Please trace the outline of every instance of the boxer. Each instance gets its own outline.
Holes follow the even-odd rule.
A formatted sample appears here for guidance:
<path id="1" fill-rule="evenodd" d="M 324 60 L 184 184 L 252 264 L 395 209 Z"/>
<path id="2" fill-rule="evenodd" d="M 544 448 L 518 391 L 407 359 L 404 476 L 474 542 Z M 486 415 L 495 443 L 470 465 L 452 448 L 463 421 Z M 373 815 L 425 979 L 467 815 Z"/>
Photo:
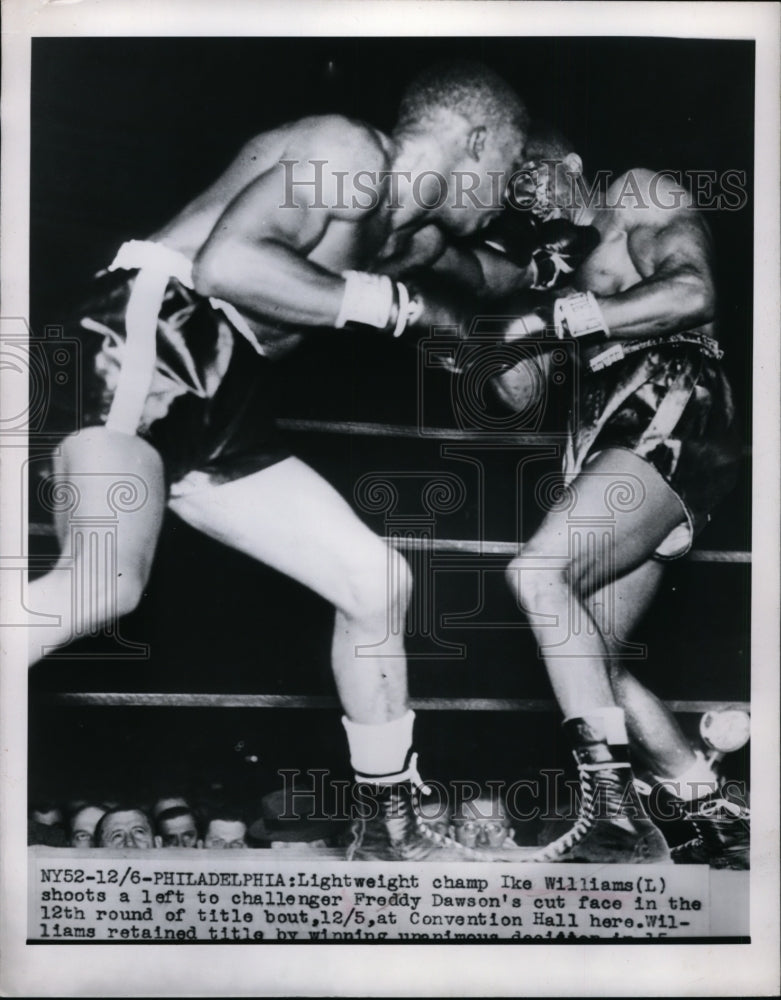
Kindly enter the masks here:
<path id="1" fill-rule="evenodd" d="M 695 837 L 672 851 L 672 861 L 735 868 L 748 867 L 749 815 L 744 803 L 725 797 L 711 762 L 690 746 L 672 714 L 619 660 L 626 640 L 657 592 L 665 561 L 685 555 L 715 505 L 733 486 L 739 453 L 731 391 L 719 364 L 722 353 L 715 338 L 715 310 L 710 233 L 687 192 L 666 176 L 638 168 L 618 178 L 598 202 L 588 197 L 581 159 L 561 135 L 542 129 L 530 137 L 509 208 L 478 237 L 484 284 L 481 302 L 498 317 L 496 341 L 480 347 L 495 354 L 495 372 L 481 362 L 503 404 L 522 410 L 550 371 L 551 349 L 568 342 L 574 350 L 578 393 L 570 419 L 564 467 L 565 491 L 507 571 L 507 582 L 529 619 L 572 742 L 582 784 L 580 811 L 574 827 L 539 853 L 536 860 L 653 863 L 670 861 L 670 850 L 635 794 L 628 746 L 652 772 L 652 801 L 661 806 L 665 798 L 694 825 Z M 440 324 L 459 326 L 465 338 L 476 307 L 451 281 L 449 290 L 438 283 L 425 306 Z M 533 345 L 538 357 L 508 364 L 512 345 Z M 519 210 L 526 207 L 532 226 Z"/>
<path id="2" fill-rule="evenodd" d="M 527 142 L 524 169 L 531 214 L 540 224 L 558 220 L 595 227 L 601 240 L 561 288 L 516 319 L 504 333 L 508 341 L 550 337 L 550 344 L 573 343 L 579 380 L 577 406 L 571 415 L 564 469 L 566 492 L 508 568 L 507 582 L 529 619 L 573 745 L 583 787 L 582 809 L 575 827 L 544 850 L 543 859 L 557 861 L 663 861 L 668 856 L 665 841 L 641 810 L 624 807 L 632 798 L 628 747 L 651 769 L 656 792 L 663 785 L 695 828 L 695 839 L 672 850 L 673 861 L 736 868 L 748 866 L 748 812 L 744 804 L 726 799 L 709 761 L 691 748 L 670 710 L 630 673 L 620 659 L 624 641 L 641 618 L 659 588 L 665 561 L 682 556 L 734 481 L 739 454 L 732 395 L 719 363 L 722 353 L 717 342 L 711 235 L 689 194 L 668 177 L 638 168 L 615 180 L 600 203 L 586 197 L 582 161 L 562 135 L 542 129 Z M 513 372 L 500 375 L 500 395 L 513 399 Z M 609 528 L 597 529 L 608 512 Z"/>
<path id="3" fill-rule="evenodd" d="M 277 439 L 264 397 L 273 359 L 291 351 L 305 336 L 348 326 L 397 339 L 420 317 L 420 304 L 396 275 L 411 265 L 449 266 L 448 237 L 474 234 L 499 213 L 498 193 L 517 164 L 528 120 L 523 104 L 507 84 L 484 66 L 466 63 L 437 66 L 414 81 L 403 96 L 397 127 L 388 137 L 369 125 L 334 115 L 302 119 L 251 139 L 217 180 L 153 235 L 123 245 L 106 271 L 98 276 L 75 329 L 83 345 L 82 425 L 63 439 L 54 462 L 55 481 L 69 483 L 79 492 L 79 518 L 94 518 L 93 549 L 69 548 L 68 516 L 57 516 L 62 555 L 54 570 L 31 584 L 27 607 L 50 620 L 29 630 L 31 660 L 134 609 L 145 589 L 166 504 L 193 527 L 307 585 L 336 607 L 331 661 L 355 774 L 378 793 L 373 814 L 356 821 L 350 856 L 403 859 L 425 856 L 434 846 L 413 814 L 412 789 L 419 781 L 412 746 L 413 715 L 408 706 L 403 637 L 387 625 L 404 617 L 411 585 L 409 567 L 361 522 L 337 492 Z M 110 530 L 99 520 L 124 479 L 135 485 L 139 501 L 116 504 Z M 71 582 L 75 577 L 87 589 L 84 604 L 72 606 Z M 463 263 L 475 288 L 484 281 L 477 259 Z M 107 531 L 117 529 L 117 545 L 111 563 Z"/>

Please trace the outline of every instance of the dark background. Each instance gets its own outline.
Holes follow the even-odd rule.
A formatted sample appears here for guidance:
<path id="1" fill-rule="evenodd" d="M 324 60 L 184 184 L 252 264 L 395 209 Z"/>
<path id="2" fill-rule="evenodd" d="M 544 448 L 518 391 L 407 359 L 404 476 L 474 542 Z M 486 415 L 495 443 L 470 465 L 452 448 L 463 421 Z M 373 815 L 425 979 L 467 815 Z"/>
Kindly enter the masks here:
<path id="1" fill-rule="evenodd" d="M 154 231 L 223 169 L 246 138 L 300 115 L 339 111 L 390 131 L 402 89 L 415 72 L 439 58 L 474 57 L 494 67 L 517 87 L 534 116 L 548 118 L 569 134 L 589 170 L 623 171 L 634 166 L 678 170 L 746 171 L 748 203 L 741 211 L 709 213 L 716 249 L 722 344 L 748 443 L 750 439 L 752 293 L 753 43 L 662 39 L 36 39 L 33 43 L 31 198 L 31 324 L 35 335 L 63 321 L 91 273 L 108 263 L 120 242 Z M 262 783 L 277 766 L 347 767 L 336 711 L 65 708 L 48 700 L 54 691 L 178 691 L 333 694 L 328 657 L 331 609 L 303 588 L 197 535 L 171 515 L 166 522 L 147 596 L 138 611 L 120 624 L 123 637 L 150 645 L 151 659 L 113 660 L 114 645 L 100 639 L 72 646 L 67 660 L 50 658 L 31 673 L 30 772 L 37 786 L 74 789 L 94 776 L 129 782 L 222 768 L 236 780 Z M 649 647 L 637 670 L 663 698 L 745 700 L 749 695 L 749 567 L 674 563 L 637 639 Z M 385 342 L 343 334 L 312 342 L 278 369 L 276 411 L 280 416 L 413 423 L 421 416 L 417 358 Z M 486 612 L 477 620 L 515 622 L 516 628 L 446 628 L 441 636 L 464 647 L 462 659 L 421 659 L 432 643 L 411 638 L 410 690 L 415 696 L 550 697 L 529 633 L 506 592 L 500 566 L 486 577 Z M 459 777 L 514 776 L 533 758 L 550 767 L 559 751 L 552 714 L 421 713 L 418 737 L 428 772 Z M 429 439 L 399 440 L 297 433 L 290 438 L 296 450 L 352 500 L 355 482 L 366 472 L 448 472 L 470 478 L 469 467 Z M 522 486 L 521 523 L 515 512 L 514 479 L 519 450 L 508 448 L 486 461 L 487 504 L 483 522 L 487 538 L 524 540 L 541 514 L 533 496 L 536 478 L 556 465 L 538 461 Z M 748 459 L 741 482 L 697 542 L 703 548 L 748 549 L 750 544 Z M 437 576 L 437 611 L 468 611 L 478 599 L 476 564 Z M 436 426 L 453 424 L 449 381 L 444 375 L 429 372 L 423 384 L 425 419 Z M 436 523 L 440 537 L 475 537 L 478 517 L 472 498 Z M 34 537 L 30 552 L 44 560 L 54 554 L 52 539 Z M 548 430 L 560 422 L 561 399 L 543 417 Z M 379 532 L 383 518 L 365 516 Z"/>

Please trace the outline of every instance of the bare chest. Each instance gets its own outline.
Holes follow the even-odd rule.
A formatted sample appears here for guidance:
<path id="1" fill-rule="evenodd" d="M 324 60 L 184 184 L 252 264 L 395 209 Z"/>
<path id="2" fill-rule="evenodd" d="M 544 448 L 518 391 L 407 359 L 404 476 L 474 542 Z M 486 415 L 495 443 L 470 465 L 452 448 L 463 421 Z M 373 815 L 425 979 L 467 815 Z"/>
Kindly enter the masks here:
<path id="1" fill-rule="evenodd" d="M 331 271 L 338 272 L 347 269 L 374 270 L 384 261 L 395 254 L 403 240 L 392 231 L 390 212 L 381 208 L 356 221 L 332 220 L 318 243 L 307 255 L 309 260 Z"/>
<path id="2" fill-rule="evenodd" d="M 599 295 L 613 295 L 632 286 L 641 280 L 641 276 L 632 263 L 627 244 L 627 235 L 624 229 L 598 219 L 596 224 L 601 236 L 600 243 L 580 267 L 573 283 L 578 289 L 589 290 Z"/>

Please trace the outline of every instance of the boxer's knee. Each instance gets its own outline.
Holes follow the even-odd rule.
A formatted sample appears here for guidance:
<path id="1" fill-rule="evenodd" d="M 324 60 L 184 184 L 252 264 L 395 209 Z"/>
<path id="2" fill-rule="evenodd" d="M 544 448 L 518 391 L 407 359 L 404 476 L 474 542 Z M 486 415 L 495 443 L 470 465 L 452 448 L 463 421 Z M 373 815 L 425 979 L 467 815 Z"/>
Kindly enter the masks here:
<path id="1" fill-rule="evenodd" d="M 117 579 L 115 595 L 117 616 L 122 617 L 135 611 L 144 595 L 147 581 L 146 575 L 139 572 L 124 573 Z"/>
<path id="2" fill-rule="evenodd" d="M 80 552 L 73 558 L 63 553 L 51 572 L 35 581 L 37 588 L 43 593 L 57 594 L 56 601 L 60 605 L 58 613 L 77 622 L 79 631 L 87 631 L 101 627 L 135 611 L 145 593 L 148 575 L 143 569 L 118 569 L 99 559 L 86 559 Z"/>
<path id="3" fill-rule="evenodd" d="M 511 561 L 506 570 L 505 575 L 507 584 L 518 603 L 526 612 L 555 612 L 568 605 L 572 597 L 571 574 L 570 567 L 561 560 L 548 559 L 538 548 L 528 545 L 520 555 Z"/>
<path id="4" fill-rule="evenodd" d="M 140 567 L 123 567 L 112 572 L 107 568 L 108 572 L 93 575 L 91 582 L 92 596 L 91 605 L 96 616 L 101 619 L 102 624 L 129 614 L 136 610 L 144 595 L 149 575 Z"/>
<path id="5" fill-rule="evenodd" d="M 361 621 L 385 619 L 390 612 L 401 614 L 406 612 L 412 590 L 412 573 L 406 559 L 396 551 L 380 544 L 371 554 L 365 554 L 362 558 L 353 560 L 347 568 L 343 600 L 338 604 L 338 610 L 349 619 Z"/>

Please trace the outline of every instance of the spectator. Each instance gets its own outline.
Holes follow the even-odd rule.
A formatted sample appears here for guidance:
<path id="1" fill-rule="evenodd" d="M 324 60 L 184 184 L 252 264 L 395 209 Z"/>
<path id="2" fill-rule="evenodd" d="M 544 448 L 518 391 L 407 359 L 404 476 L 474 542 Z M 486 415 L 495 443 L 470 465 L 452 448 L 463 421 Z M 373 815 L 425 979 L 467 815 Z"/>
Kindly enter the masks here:
<path id="1" fill-rule="evenodd" d="M 164 809 L 156 818 L 158 836 L 164 848 L 178 847 L 191 848 L 198 848 L 204 846 L 199 834 L 197 819 L 191 809 L 185 805 L 177 805 Z"/>
<path id="2" fill-rule="evenodd" d="M 459 803 L 453 811 L 452 824 L 452 835 L 457 842 L 463 846 L 481 850 L 515 847 L 514 835 L 505 806 L 500 797 L 486 793 L 481 793 L 478 798 Z"/>
<path id="3" fill-rule="evenodd" d="M 238 813 L 230 810 L 224 810 L 213 816 L 208 822 L 205 833 L 203 847 L 211 849 L 242 849 L 247 848 L 247 825 Z"/>
<path id="4" fill-rule="evenodd" d="M 87 849 L 95 846 L 95 831 L 98 823 L 107 811 L 106 807 L 93 804 L 85 804 L 72 813 L 69 825 L 69 845 L 74 848 Z"/>
<path id="5" fill-rule="evenodd" d="M 101 848 L 148 849 L 161 845 L 160 840 L 153 835 L 151 823 L 144 811 L 134 806 L 119 806 L 107 811 L 97 824 L 94 835 L 96 846 Z"/>

